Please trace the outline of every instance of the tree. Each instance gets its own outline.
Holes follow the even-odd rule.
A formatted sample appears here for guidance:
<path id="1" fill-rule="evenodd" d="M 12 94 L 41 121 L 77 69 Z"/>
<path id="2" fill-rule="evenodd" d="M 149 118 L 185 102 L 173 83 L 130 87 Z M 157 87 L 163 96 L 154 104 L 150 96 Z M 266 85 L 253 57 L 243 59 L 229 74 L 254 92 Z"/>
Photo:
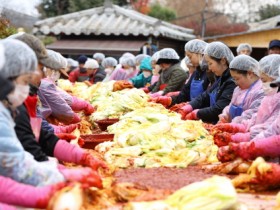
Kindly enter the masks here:
<path id="1" fill-rule="evenodd" d="M 276 16 L 280 14 L 280 7 L 276 5 L 268 4 L 264 6 L 262 6 L 260 7 L 259 12 L 260 20 L 268 19 L 268 18 Z"/>
<path id="2" fill-rule="evenodd" d="M 0 16 L 0 39 L 3 39 L 13 34 L 17 33 L 17 29 L 14 27 L 10 25 L 10 21 L 6 18 L 2 16 L 1 18 Z"/>
<path id="3" fill-rule="evenodd" d="M 164 7 L 162 7 L 162 6 L 158 4 L 153 4 L 155 5 L 152 5 L 148 14 L 150 16 L 157 18 L 161 20 L 168 21 L 170 21 L 176 18 L 176 12 L 174 10 Z"/>

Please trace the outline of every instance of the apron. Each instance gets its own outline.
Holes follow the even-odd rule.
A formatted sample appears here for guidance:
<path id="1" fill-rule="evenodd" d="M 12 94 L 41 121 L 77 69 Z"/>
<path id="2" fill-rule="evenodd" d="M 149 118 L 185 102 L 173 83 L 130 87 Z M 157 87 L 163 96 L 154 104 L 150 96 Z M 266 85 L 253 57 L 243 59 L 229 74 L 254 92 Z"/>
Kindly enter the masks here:
<path id="1" fill-rule="evenodd" d="M 195 74 L 192 81 L 191 80 L 190 91 L 190 99 L 193 100 L 195 98 L 203 92 L 204 92 L 203 85 L 204 80 L 195 80 L 194 77 L 196 76 Z M 194 73 L 196 74 L 196 72 Z"/>
<path id="2" fill-rule="evenodd" d="M 210 94 L 209 92 L 208 94 L 210 98 L 210 107 L 215 105 L 216 103 L 217 92 L 219 87 L 219 83 L 221 79 L 221 76 L 213 85 L 213 90 Z"/>
<path id="3" fill-rule="evenodd" d="M 257 81 L 253 83 L 249 88 L 246 93 L 244 98 L 243 99 L 242 103 L 239 105 L 237 105 L 231 104 L 229 111 L 229 113 L 231 120 L 238 116 L 242 116 L 241 115 L 243 111 L 244 102 L 247 97 L 248 94 L 252 88 L 256 83 Z"/>

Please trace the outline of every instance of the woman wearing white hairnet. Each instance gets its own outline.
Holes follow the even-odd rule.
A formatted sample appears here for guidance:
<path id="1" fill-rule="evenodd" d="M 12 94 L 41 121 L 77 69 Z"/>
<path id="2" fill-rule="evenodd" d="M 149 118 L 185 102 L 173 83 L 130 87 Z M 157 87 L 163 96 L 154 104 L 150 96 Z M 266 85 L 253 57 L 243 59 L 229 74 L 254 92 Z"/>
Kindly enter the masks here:
<path id="1" fill-rule="evenodd" d="M 179 110 L 178 112 L 182 115 L 182 119 L 195 120 L 201 119 L 205 122 L 211 123 L 215 124 L 218 120 L 218 115 L 221 114 L 223 109 L 230 103 L 234 89 L 236 86 L 231 77 L 229 67 L 230 62 L 232 61 L 234 57 L 230 49 L 224 44 L 220 42 L 211 42 L 206 48 L 204 52 L 205 60 L 207 61 L 209 70 L 210 70 L 215 74 L 217 78 L 216 82 L 212 85 L 210 89 L 204 92 Z"/>
<path id="2" fill-rule="evenodd" d="M 259 106 L 265 94 L 262 88 L 262 82 L 260 78 L 259 79 L 260 73 L 260 67 L 258 61 L 249 56 L 245 55 L 236 56 L 230 64 L 230 69 L 231 75 L 236 83 L 238 87 L 235 88 L 231 102 L 223 111 L 222 115 L 219 115 L 220 123 L 227 123 L 231 122 L 236 123 L 240 123 L 244 120 L 251 119 L 252 115 L 257 112 Z"/>
<path id="3" fill-rule="evenodd" d="M 160 76 L 158 81 L 154 88 L 153 88 L 151 92 L 152 92 L 151 96 L 154 98 L 160 96 L 165 95 L 170 92 L 173 92 L 181 90 L 186 80 L 187 76 L 186 72 L 181 68 L 178 54 L 177 53 L 174 49 L 170 48 L 164 48 L 158 52 L 158 56 L 157 63 L 160 66 L 161 70 Z"/>
<path id="4" fill-rule="evenodd" d="M 252 51 L 252 46 L 250 44 L 246 43 L 242 43 L 237 47 L 237 51 L 236 49 L 238 55 L 244 54 L 245 55 L 251 55 Z"/>
<path id="5" fill-rule="evenodd" d="M 116 67 L 118 63 L 116 59 L 112 57 L 108 57 L 106 58 L 102 61 L 102 65 L 105 69 L 104 70 L 106 74 L 106 76 L 103 81 L 104 82 L 110 81 L 109 80 L 109 79 Z"/>
<path id="6" fill-rule="evenodd" d="M 230 129 L 226 126 L 218 128 L 225 133 L 219 136 L 223 139 L 225 143 L 234 142 L 236 143 L 241 142 L 247 142 L 251 140 L 264 138 L 268 137 L 272 135 L 279 135 L 279 128 L 277 124 L 275 124 L 278 120 L 280 112 L 280 108 L 279 101 L 280 93 L 276 91 L 278 91 L 278 87 L 264 89 L 266 95 L 261 102 L 257 112 L 253 115 L 251 119 L 245 120 L 238 124 L 236 123 L 230 123 Z M 269 55 L 260 60 L 260 68 L 262 72 L 269 72 L 268 77 L 271 77 L 269 83 L 273 81 L 273 77 L 275 76 L 276 72 L 279 76 L 280 59 L 280 55 Z M 231 132 L 227 134 L 226 132 Z M 272 128 L 274 129 L 267 129 Z"/>

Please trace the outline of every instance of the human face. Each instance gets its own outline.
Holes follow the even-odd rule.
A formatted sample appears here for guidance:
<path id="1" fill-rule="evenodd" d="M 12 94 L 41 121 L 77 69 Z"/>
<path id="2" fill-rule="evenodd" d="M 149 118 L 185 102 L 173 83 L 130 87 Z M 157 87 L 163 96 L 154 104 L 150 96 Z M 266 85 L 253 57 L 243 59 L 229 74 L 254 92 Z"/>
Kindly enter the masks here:
<path id="1" fill-rule="evenodd" d="M 170 64 L 163 63 L 159 64 L 161 70 L 163 70 L 163 71 L 167 69 L 172 65 Z"/>
<path id="2" fill-rule="evenodd" d="M 246 55 L 250 55 L 251 54 L 249 50 L 250 49 L 244 49 L 240 51 L 239 55 L 243 54 Z"/>
<path id="3" fill-rule="evenodd" d="M 208 64 L 208 69 L 212 71 L 216 76 L 221 76 L 228 67 L 227 68 L 226 62 L 224 58 L 222 58 L 220 62 L 218 62 L 210 57 L 211 56 L 205 55 L 205 59 Z"/>
<path id="4" fill-rule="evenodd" d="M 271 47 L 273 48 L 269 49 L 268 54 L 280 54 L 280 48 L 278 47 Z"/>
<path id="5" fill-rule="evenodd" d="M 189 70 L 190 75 L 191 74 L 195 71 L 195 67 L 192 65 L 187 65 L 187 66 Z"/>
<path id="6" fill-rule="evenodd" d="M 44 78 L 44 71 L 43 73 L 44 66 L 40 64 L 38 64 L 38 66 L 36 70 L 32 75 L 32 77 L 30 83 L 31 84 L 35 86 L 35 87 L 39 87 L 40 85 L 41 79 Z"/>
<path id="7" fill-rule="evenodd" d="M 236 84 L 237 86 L 238 84 L 239 88 L 243 90 L 244 89 L 248 89 L 254 81 L 253 82 L 252 75 L 250 75 L 254 73 L 250 72 L 249 72 L 245 75 L 241 74 L 231 70 L 230 73 Z"/>
<path id="8" fill-rule="evenodd" d="M 17 77 L 14 81 L 16 84 L 23 85 L 29 85 L 31 81 L 32 77 L 32 73 L 25 73 L 27 74 L 23 74 Z"/>
<path id="9" fill-rule="evenodd" d="M 263 83 L 271 82 L 275 80 L 275 79 L 269 76 L 263 72 L 262 72 L 260 76 L 261 79 Z"/>
<path id="10" fill-rule="evenodd" d="M 193 53 L 188 51 L 186 51 L 185 55 L 188 56 L 188 57 L 193 65 L 195 67 L 199 66 L 199 63 L 201 59 L 202 61 L 202 55 L 197 53 Z"/>

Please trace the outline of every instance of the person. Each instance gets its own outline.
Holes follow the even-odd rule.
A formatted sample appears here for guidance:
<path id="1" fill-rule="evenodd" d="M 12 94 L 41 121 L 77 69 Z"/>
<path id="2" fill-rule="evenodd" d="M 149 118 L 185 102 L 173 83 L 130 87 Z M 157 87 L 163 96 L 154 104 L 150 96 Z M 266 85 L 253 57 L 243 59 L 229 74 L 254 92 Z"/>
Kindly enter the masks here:
<path id="1" fill-rule="evenodd" d="M 72 83 L 77 82 L 84 82 L 82 81 L 88 80 L 88 75 L 86 69 L 84 68 L 85 62 L 86 62 L 88 58 L 84 55 L 80 55 L 82 56 L 79 56 L 77 60 L 79 64 L 80 65 L 69 74 L 69 81 L 74 82 Z"/>
<path id="2" fill-rule="evenodd" d="M 161 50 L 160 50 L 158 54 L 157 64 L 161 67 L 161 71 L 158 82 L 152 90 L 150 95 L 152 96 L 150 97 L 156 97 L 167 94 L 167 93 L 172 92 L 179 91 L 183 86 L 186 80 L 187 76 L 186 72 L 181 68 L 180 63 L 179 57 L 177 53 L 174 49 L 170 48 L 165 48 Z"/>
<path id="3" fill-rule="evenodd" d="M 98 82 L 102 82 L 106 75 L 106 74 L 103 67 L 101 69 L 97 61 L 93 59 L 88 59 L 85 64 L 84 67 L 86 69 L 89 79 L 88 77 L 88 81 L 92 84 L 96 84 Z"/>
<path id="4" fill-rule="evenodd" d="M 245 54 L 246 55 L 250 56 L 252 52 L 252 46 L 250 44 L 246 43 L 243 43 L 239 44 L 239 45 L 236 50 L 237 51 L 237 55 Z"/>
<path id="5" fill-rule="evenodd" d="M 185 64 L 188 69 L 188 76 L 186 81 L 186 85 L 195 71 L 195 66 L 193 65 L 188 57 L 189 56 L 185 56 L 184 60 Z"/>
<path id="6" fill-rule="evenodd" d="M 67 58 L 67 71 L 65 71 L 69 74 L 75 69 L 78 67 L 79 63 L 75 60 L 71 58 Z"/>
<path id="7" fill-rule="evenodd" d="M 206 90 L 210 83 L 210 82 L 207 77 L 206 69 L 207 67 L 202 64 L 202 56 L 205 49 L 207 45 L 207 43 L 201 40 L 195 39 L 186 43 L 185 47 L 185 51 L 187 56 L 190 60 L 192 64 L 196 69 L 188 81 L 183 87 L 179 94 L 178 95 L 168 96 L 158 96 L 160 97 L 154 99 L 153 101 L 159 103 L 160 103 L 167 107 L 182 103 L 183 102 L 188 102 L 194 99 Z"/>
<path id="8" fill-rule="evenodd" d="M 233 59 L 229 66 L 231 75 L 235 82 L 237 86 L 234 91 L 233 96 L 229 105 L 224 108 L 223 112 L 219 116 L 219 123 L 225 123 L 232 122 L 237 123 L 241 122 L 245 120 L 251 119 L 252 115 L 257 112 L 259 106 L 265 94 L 262 88 L 262 82 L 259 77 L 260 75 L 260 67 L 258 61 L 247 55 L 239 55 Z"/>
<path id="9" fill-rule="evenodd" d="M 115 58 L 111 57 L 108 57 L 104 59 L 102 63 L 102 65 L 105 69 L 106 76 L 103 81 L 104 82 L 110 81 L 109 80 L 109 79 L 111 75 L 115 69 L 118 64 L 118 62 Z"/>
<path id="10" fill-rule="evenodd" d="M 118 69 L 117 69 L 112 73 L 110 78 L 108 79 L 111 80 L 128 80 L 131 78 L 135 77 L 138 73 L 137 69 L 136 68 L 136 63 L 134 55 L 133 57 L 128 54 L 126 57 L 126 55 L 120 58 L 120 64 L 122 67 Z"/>
<path id="11" fill-rule="evenodd" d="M 208 44 L 204 52 L 205 59 L 208 64 L 208 68 L 216 75 L 217 79 L 215 83 L 211 87 L 211 88 L 189 102 L 189 104 L 185 105 L 177 111 L 182 115 L 182 119 L 192 120 L 196 120 L 200 119 L 205 122 L 215 124 L 218 120 L 218 115 L 221 114 L 223 109 L 230 103 L 234 89 L 236 86 L 230 74 L 229 64 L 233 59 L 234 57 L 231 51 L 226 45 L 221 42 L 213 42 Z"/>
<path id="12" fill-rule="evenodd" d="M 35 53 L 24 43 L 18 40 L 10 39 L 5 39 L 0 41 L 0 45 L 3 45 L 5 52 L 4 56 L 5 62 L 4 66 L 0 69 L 0 73 L 3 78 L 8 79 L 13 82 L 15 87 L 14 91 L 7 95 L 6 99 L 0 102 L 0 127 L 1 133 L 0 138 L 1 142 L 0 153 L 0 157 L 3 164 L 0 165 L 0 175 L 7 177 L 19 182 L 36 186 L 44 186 L 61 182 L 66 180 L 83 181 L 83 180 L 92 186 L 96 186 L 101 187 L 101 180 L 98 174 L 89 168 L 77 169 L 59 169 L 57 163 L 48 161 L 40 163 L 34 160 L 32 156 L 29 153 L 25 152 L 16 135 L 14 128 L 14 121 L 12 116 L 15 116 L 17 107 L 21 105 L 28 95 L 29 89 L 29 83 L 33 73 L 37 67 L 37 59 Z M 30 40 L 30 35 L 23 34 L 23 36 Z M 94 178 L 90 180 L 87 178 L 93 176 Z M 41 55 L 46 55 L 43 51 Z M 31 44 L 37 43 L 38 40 Z"/>
<path id="13" fill-rule="evenodd" d="M 277 40 L 271 40 L 269 44 L 268 51 L 269 56 L 271 54 L 280 54 L 280 40 L 276 39 Z"/>
<path id="14" fill-rule="evenodd" d="M 265 96 L 262 100 L 260 105 L 256 113 L 252 115 L 252 117 L 239 123 L 222 123 L 215 126 L 214 125 L 214 129 L 218 130 L 223 132 L 214 135 L 214 139 L 215 143 L 219 146 L 224 146 L 231 142 L 245 142 L 249 141 L 259 135 L 263 131 L 277 120 L 280 109 L 279 102 L 278 104 L 280 93 L 277 93 L 278 87 L 272 88 L 270 87 L 270 83 L 275 80 L 275 75 L 280 76 L 278 71 L 280 66 L 280 55 L 273 54 L 265 57 L 260 60 L 260 69 L 262 72 L 267 74 L 264 78 L 267 80 L 263 80 L 263 91 L 265 92 Z"/>
<path id="15" fill-rule="evenodd" d="M 143 54 L 139 54 L 135 56 L 136 68 L 138 72 L 138 75 L 142 73 L 141 69 L 140 68 L 141 61 L 146 57 L 151 57 L 148 55 Z"/>
<path id="16" fill-rule="evenodd" d="M 149 86 L 151 85 L 152 71 L 151 61 L 151 57 L 144 57 L 146 58 L 142 59 L 140 66 L 140 70 L 142 73 L 137 76 L 134 77 L 130 79 L 130 80 L 135 88 L 140 88 L 144 87 Z"/>
<path id="17" fill-rule="evenodd" d="M 98 52 L 93 54 L 93 59 L 97 61 L 99 65 L 99 69 L 100 71 L 104 71 L 105 67 L 104 69 L 104 66 L 102 66 L 102 62 L 105 58 L 105 55 L 102 53 Z"/>

